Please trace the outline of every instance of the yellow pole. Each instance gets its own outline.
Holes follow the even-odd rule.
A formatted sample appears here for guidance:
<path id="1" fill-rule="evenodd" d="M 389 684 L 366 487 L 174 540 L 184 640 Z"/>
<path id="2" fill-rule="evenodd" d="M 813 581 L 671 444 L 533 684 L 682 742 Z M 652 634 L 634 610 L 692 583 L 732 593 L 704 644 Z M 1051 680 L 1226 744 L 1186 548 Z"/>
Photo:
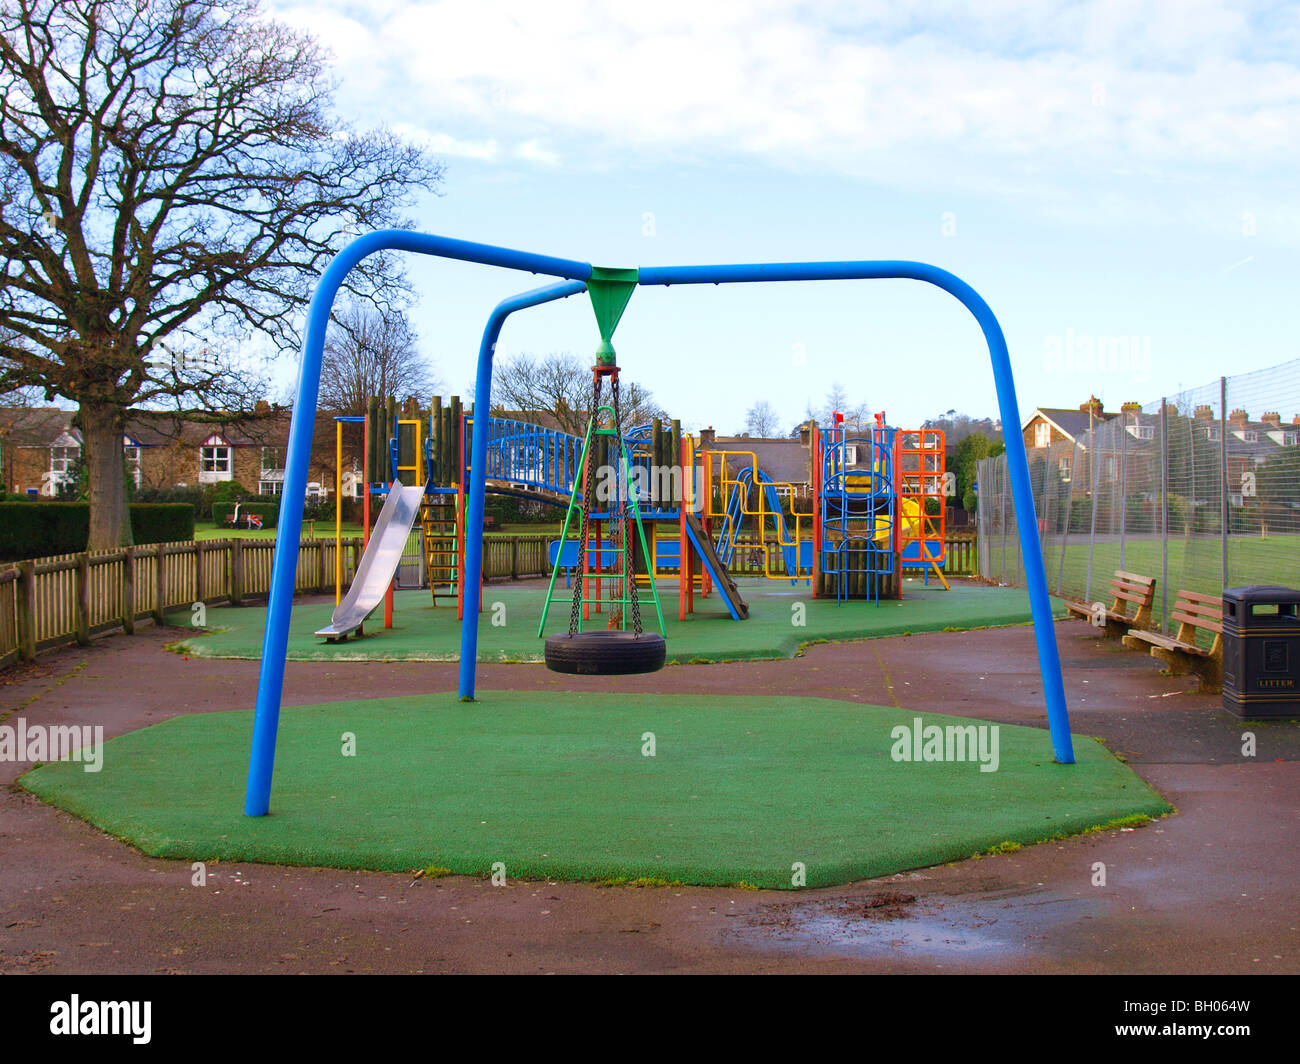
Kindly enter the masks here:
<path id="1" fill-rule="evenodd" d="M 341 600 L 341 582 L 342 578 L 341 549 L 342 461 L 342 422 L 336 420 L 336 484 L 335 507 L 336 513 L 335 528 L 335 603 L 337 608 Z"/>

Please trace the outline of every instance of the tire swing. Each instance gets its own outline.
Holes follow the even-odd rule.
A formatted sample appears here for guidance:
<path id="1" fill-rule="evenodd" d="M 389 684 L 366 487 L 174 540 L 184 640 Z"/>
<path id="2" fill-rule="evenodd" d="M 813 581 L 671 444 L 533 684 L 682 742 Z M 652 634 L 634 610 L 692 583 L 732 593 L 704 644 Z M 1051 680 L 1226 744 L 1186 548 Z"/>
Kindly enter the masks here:
<path id="1" fill-rule="evenodd" d="M 634 533 L 639 539 L 643 557 L 649 557 L 636 494 L 631 487 L 631 464 L 622 436 L 619 403 L 618 368 L 614 363 L 612 347 L 603 342 L 593 374 L 591 410 L 580 461 L 581 479 L 575 483 L 560 542 L 566 546 L 571 517 L 581 516 L 568 633 L 549 636 L 545 643 L 545 664 L 557 673 L 589 675 L 628 675 L 659 671 L 666 662 L 666 643 L 662 634 L 643 631 L 635 574 Z M 604 570 L 605 556 L 612 553 L 623 561 L 616 575 L 623 594 L 605 601 L 612 611 L 608 629 L 582 631 L 581 622 L 584 607 L 601 599 L 584 598 L 593 553 L 596 559 L 596 588 L 611 575 Z M 623 490 L 616 490 L 603 513 L 597 514 L 594 497 L 593 453 L 608 439 L 608 455 Z M 611 546 L 588 540 L 593 519 L 609 521 Z M 564 550 L 558 552 L 539 632 L 543 629 Z M 611 379 L 613 407 L 599 405 L 604 377 Z M 650 586 L 662 632 L 663 619 L 652 575 Z M 601 414 L 612 420 L 612 426 L 600 428 Z M 631 629 L 627 627 L 626 607 L 630 607 Z"/>

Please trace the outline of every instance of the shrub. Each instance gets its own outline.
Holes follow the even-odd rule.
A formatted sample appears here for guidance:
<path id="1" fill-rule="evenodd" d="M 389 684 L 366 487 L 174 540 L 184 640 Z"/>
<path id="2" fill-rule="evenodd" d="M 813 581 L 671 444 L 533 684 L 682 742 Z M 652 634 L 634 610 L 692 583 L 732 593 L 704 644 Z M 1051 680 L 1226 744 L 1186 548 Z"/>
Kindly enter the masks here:
<path id="1" fill-rule="evenodd" d="M 145 544 L 193 541 L 195 528 L 195 512 L 190 502 L 176 503 L 133 503 L 130 507 L 133 538 L 136 544 Z"/>
<path id="2" fill-rule="evenodd" d="M 0 504 L 0 559 L 9 561 L 76 553 L 85 550 L 89 529 L 89 504 L 84 502 L 30 501 L 7 501 Z"/>
<path id="3" fill-rule="evenodd" d="M 11 561 L 77 553 L 86 550 L 89 527 L 89 504 L 85 502 L 31 501 L 0 501 L 0 560 Z M 190 504 L 146 504 L 132 503 L 130 507 L 133 538 L 137 544 L 194 540 L 194 517 Z"/>

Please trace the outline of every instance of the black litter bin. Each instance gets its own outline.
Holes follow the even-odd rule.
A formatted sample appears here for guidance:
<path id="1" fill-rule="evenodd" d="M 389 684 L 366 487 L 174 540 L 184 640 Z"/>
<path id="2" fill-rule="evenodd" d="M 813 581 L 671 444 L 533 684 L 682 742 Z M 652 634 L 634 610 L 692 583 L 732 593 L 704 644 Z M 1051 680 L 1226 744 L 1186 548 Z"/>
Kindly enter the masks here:
<path id="1" fill-rule="evenodd" d="M 1224 590 L 1223 595 L 1223 676 L 1222 695 L 1224 707 L 1240 719 L 1262 719 L 1300 717 L 1300 590 L 1276 586 L 1251 586 Z"/>

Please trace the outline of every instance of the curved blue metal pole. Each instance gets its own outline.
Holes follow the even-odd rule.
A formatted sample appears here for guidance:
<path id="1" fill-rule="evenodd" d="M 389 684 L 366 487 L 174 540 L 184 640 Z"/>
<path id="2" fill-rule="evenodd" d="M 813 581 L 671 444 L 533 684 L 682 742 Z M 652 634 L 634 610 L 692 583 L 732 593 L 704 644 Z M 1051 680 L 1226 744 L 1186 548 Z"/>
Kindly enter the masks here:
<path id="1" fill-rule="evenodd" d="M 1075 762 L 1046 574 L 1037 532 L 1037 521 L 1008 348 L 1001 327 L 990 307 L 974 289 L 952 273 L 922 262 L 880 261 L 749 264 L 647 268 L 639 269 L 639 284 L 648 285 L 740 283 L 774 281 L 895 278 L 925 281 L 953 295 L 972 313 L 984 333 L 992 362 L 1026 577 L 1052 744 L 1056 760 L 1066 765 Z"/>
<path id="2" fill-rule="evenodd" d="M 404 230 L 386 230 L 364 235 L 341 250 L 326 269 L 318 283 L 309 308 L 296 396 L 293 410 L 262 655 L 244 811 L 247 816 L 262 816 L 268 813 L 277 732 L 281 705 L 290 616 L 294 589 L 309 458 L 316 413 L 323 346 L 332 305 L 346 275 L 364 258 L 380 250 L 400 250 L 583 281 L 591 275 L 591 264 Z"/>
<path id="3" fill-rule="evenodd" d="M 478 597 L 481 575 L 491 377 L 496 344 L 505 321 L 512 312 L 581 293 L 587 287 L 581 280 L 553 284 L 508 298 L 499 303 L 488 319 L 481 341 L 475 387 L 475 427 L 471 442 L 469 500 L 466 521 L 466 545 L 459 683 L 459 695 L 462 701 L 474 701 L 479 617 Z"/>

